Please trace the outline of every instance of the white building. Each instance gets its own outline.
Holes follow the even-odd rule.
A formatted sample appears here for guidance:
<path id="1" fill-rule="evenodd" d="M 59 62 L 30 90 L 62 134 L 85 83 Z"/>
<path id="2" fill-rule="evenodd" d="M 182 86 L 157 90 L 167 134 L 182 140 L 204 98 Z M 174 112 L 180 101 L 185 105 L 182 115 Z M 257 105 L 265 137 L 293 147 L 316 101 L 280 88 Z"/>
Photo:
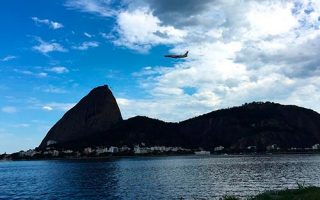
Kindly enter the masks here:
<path id="1" fill-rule="evenodd" d="M 138 145 L 134 147 L 134 153 L 137 154 L 143 154 L 148 153 L 147 149 L 139 146 L 140 145 Z"/>
<path id="2" fill-rule="evenodd" d="M 197 155 L 210 155 L 210 151 L 206 151 L 202 150 L 200 151 L 196 151 L 194 152 L 196 156 Z"/>
<path id="3" fill-rule="evenodd" d="M 86 147 L 88 148 L 85 148 L 83 152 L 85 152 L 83 153 L 87 155 L 92 153 L 93 152 L 95 151 L 90 147 Z"/>
<path id="4" fill-rule="evenodd" d="M 130 148 L 126 146 L 122 146 L 120 150 L 122 152 L 130 151 L 131 149 Z"/>
<path id="5" fill-rule="evenodd" d="M 68 154 L 70 154 L 74 152 L 71 150 L 64 150 L 63 153 Z"/>
<path id="6" fill-rule="evenodd" d="M 151 149 L 149 150 L 154 151 L 161 151 L 162 152 L 166 150 L 166 147 L 164 146 L 154 146 L 149 148 Z"/>
<path id="7" fill-rule="evenodd" d="M 176 152 L 180 149 L 177 147 L 172 147 L 171 150 L 172 152 Z"/>
<path id="8" fill-rule="evenodd" d="M 48 140 L 47 142 L 47 146 L 52 145 L 58 143 L 54 140 Z"/>
<path id="9" fill-rule="evenodd" d="M 273 150 L 277 150 L 278 148 L 277 144 L 273 144 L 268 146 L 267 145 L 266 150 L 270 151 Z"/>
<path id="10" fill-rule="evenodd" d="M 171 151 L 172 147 L 165 147 L 165 152 L 167 152 Z"/>
<path id="11" fill-rule="evenodd" d="M 108 151 L 111 153 L 115 153 L 119 152 L 119 148 L 117 147 L 111 146 Z"/>
<path id="12" fill-rule="evenodd" d="M 315 150 L 319 150 L 320 148 L 320 144 L 316 144 L 312 146 L 312 149 Z"/>
<path id="13" fill-rule="evenodd" d="M 34 156 L 37 152 L 31 149 L 29 151 L 28 149 L 25 153 L 25 156 L 30 156 L 30 157 Z"/>
<path id="14" fill-rule="evenodd" d="M 55 150 L 52 151 L 52 156 L 56 157 L 59 156 L 59 151 Z"/>
<path id="15" fill-rule="evenodd" d="M 256 146 L 248 146 L 247 149 L 250 150 L 256 150 Z"/>
<path id="16" fill-rule="evenodd" d="M 163 152 L 166 150 L 166 147 L 164 146 L 159 146 L 158 145 L 157 150 Z"/>
<path id="17" fill-rule="evenodd" d="M 22 156 L 27 156 L 31 157 L 35 155 L 37 152 L 31 149 L 30 149 L 26 151 L 21 151 L 19 152 L 19 156 L 24 157 Z"/>
<path id="18" fill-rule="evenodd" d="M 108 152 L 108 148 L 106 147 L 102 148 L 97 148 L 96 151 L 97 156 L 98 155 L 103 153 L 107 153 Z"/>
<path id="19" fill-rule="evenodd" d="M 220 151 L 224 150 L 224 147 L 222 146 L 217 146 L 219 147 L 216 147 L 215 146 L 214 151 Z"/>

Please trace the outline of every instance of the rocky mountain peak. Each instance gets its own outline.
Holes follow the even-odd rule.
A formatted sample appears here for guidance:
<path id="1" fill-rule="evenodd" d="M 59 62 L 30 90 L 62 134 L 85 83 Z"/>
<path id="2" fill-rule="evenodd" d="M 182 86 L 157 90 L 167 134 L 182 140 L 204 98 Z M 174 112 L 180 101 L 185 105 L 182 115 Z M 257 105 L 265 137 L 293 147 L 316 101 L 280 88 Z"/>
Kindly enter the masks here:
<path id="1" fill-rule="evenodd" d="M 40 148 L 44 148 L 51 143 L 60 143 L 71 142 L 71 141 L 86 137 L 86 138 L 93 134 L 102 133 L 106 133 L 109 128 L 114 124 L 122 120 L 121 112 L 113 95 L 111 91 L 107 85 L 103 85 L 95 88 L 89 92 L 90 93 L 80 100 L 73 108 L 66 112 L 62 118 L 51 128 L 44 139 L 40 145 Z"/>

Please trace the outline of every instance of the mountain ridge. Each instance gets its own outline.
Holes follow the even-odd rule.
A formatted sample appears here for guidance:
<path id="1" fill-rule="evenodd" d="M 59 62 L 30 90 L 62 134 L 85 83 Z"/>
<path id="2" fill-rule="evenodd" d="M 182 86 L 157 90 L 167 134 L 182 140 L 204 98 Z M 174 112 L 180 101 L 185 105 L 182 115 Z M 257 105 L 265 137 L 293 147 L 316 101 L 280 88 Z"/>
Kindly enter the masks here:
<path id="1" fill-rule="evenodd" d="M 105 127 L 93 128 L 85 135 L 81 134 L 77 135 L 73 138 L 62 142 L 58 142 L 58 146 L 66 148 L 81 148 L 89 146 L 100 146 L 123 145 L 132 146 L 143 143 L 150 145 L 157 145 L 178 146 L 190 148 L 198 148 L 213 149 L 218 146 L 223 146 L 230 149 L 237 150 L 245 149 L 249 146 L 254 146 L 259 150 L 263 150 L 269 145 L 275 144 L 283 148 L 298 147 L 309 147 L 314 144 L 320 143 L 320 114 L 312 110 L 293 105 L 282 105 L 277 103 L 267 102 L 253 102 L 238 106 L 214 111 L 179 122 L 168 122 L 143 116 L 137 116 L 124 120 L 122 119 L 120 110 L 114 109 L 105 110 L 106 114 L 99 117 L 109 116 L 113 111 L 117 112 L 120 117 Z M 119 109 L 115 99 L 110 103 Z M 48 141 L 50 130 L 44 141 Z M 42 148 L 47 147 L 43 143 L 39 146 Z M 100 109 L 98 106 L 94 109 Z M 107 88 L 110 92 L 113 98 L 111 91 Z"/>

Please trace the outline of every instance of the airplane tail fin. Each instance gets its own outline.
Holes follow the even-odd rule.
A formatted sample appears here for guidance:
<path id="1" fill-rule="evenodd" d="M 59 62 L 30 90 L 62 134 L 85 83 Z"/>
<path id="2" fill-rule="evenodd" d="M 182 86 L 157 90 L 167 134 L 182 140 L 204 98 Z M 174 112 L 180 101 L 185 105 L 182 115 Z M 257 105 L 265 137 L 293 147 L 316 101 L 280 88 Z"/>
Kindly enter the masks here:
<path id="1" fill-rule="evenodd" d="M 190 51 L 186 51 L 186 54 L 185 52 L 184 56 L 188 56 L 188 52 Z"/>

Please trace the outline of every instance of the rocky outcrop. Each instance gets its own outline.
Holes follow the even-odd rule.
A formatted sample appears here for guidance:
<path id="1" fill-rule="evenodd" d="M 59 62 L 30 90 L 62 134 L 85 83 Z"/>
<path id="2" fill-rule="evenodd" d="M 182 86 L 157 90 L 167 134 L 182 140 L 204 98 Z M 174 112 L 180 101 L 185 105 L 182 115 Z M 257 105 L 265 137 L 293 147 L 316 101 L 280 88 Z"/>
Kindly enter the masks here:
<path id="1" fill-rule="evenodd" d="M 49 131 L 46 136 L 41 143 L 39 147 L 42 148 L 46 147 L 48 144 L 52 144 L 56 143 L 58 144 L 69 143 L 78 140 L 82 138 L 87 138 L 98 133 L 105 133 L 109 130 L 111 126 L 118 122 L 122 120 L 122 117 L 119 108 L 115 99 L 109 87 L 105 85 L 95 88 L 77 104 L 64 115 Z"/>

